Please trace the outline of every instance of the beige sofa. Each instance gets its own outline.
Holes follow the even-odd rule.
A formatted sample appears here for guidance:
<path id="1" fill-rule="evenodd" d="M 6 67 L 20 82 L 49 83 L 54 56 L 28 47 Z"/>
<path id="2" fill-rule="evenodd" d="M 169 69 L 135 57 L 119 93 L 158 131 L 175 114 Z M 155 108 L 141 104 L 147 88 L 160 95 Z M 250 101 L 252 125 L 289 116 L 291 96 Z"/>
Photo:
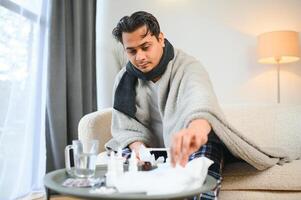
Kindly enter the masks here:
<path id="1" fill-rule="evenodd" d="M 276 200 L 287 199 L 301 200 L 301 160 L 295 160 L 295 161 L 282 165 L 278 165 L 263 171 L 258 171 L 247 163 L 241 162 L 232 163 L 225 166 L 223 173 L 223 177 L 222 187 L 219 199 L 224 200 L 233 199 L 237 200 L 270 199 Z M 100 140 L 100 152 L 104 152 L 104 144 L 110 139 L 111 135 L 110 127 L 111 123 L 111 108 L 88 114 L 81 119 L 79 125 L 79 139 L 86 139 L 91 138 Z M 253 106 L 252 109 L 247 109 L 242 110 L 240 106 L 223 106 L 226 115 L 229 119 L 233 118 L 238 119 L 241 117 L 245 119 L 249 117 L 252 118 L 256 117 L 255 113 L 259 110 L 264 110 L 265 106 Z M 287 123 L 282 120 L 292 120 L 289 118 L 280 118 L 281 122 L 274 121 L 277 123 Z M 253 127 L 254 131 L 259 130 L 258 123 Z M 301 134 L 301 130 L 287 130 L 298 132 Z M 299 120 L 293 119 L 296 121 L 301 123 L 301 119 Z M 262 127 L 269 127 L 265 123 Z M 264 117 L 270 117 L 267 113 Z M 253 113 L 246 113 L 246 110 Z M 270 130 L 266 130 L 267 135 Z M 271 110 L 271 106 L 269 106 L 269 110 Z M 292 110 L 291 106 L 288 110 Z"/>

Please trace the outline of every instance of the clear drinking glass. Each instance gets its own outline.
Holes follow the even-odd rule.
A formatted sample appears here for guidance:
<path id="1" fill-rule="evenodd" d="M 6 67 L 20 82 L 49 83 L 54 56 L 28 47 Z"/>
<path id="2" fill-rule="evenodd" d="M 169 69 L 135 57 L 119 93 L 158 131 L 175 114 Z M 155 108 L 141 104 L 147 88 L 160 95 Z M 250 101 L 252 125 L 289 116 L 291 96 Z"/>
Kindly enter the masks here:
<path id="1" fill-rule="evenodd" d="M 95 175 L 96 161 L 98 153 L 98 147 L 99 143 L 98 140 L 73 140 L 71 145 L 66 146 L 65 151 L 65 163 L 67 172 L 70 174 L 80 178 L 87 178 L 91 177 Z M 71 149 L 73 150 L 74 164 L 74 169 L 71 168 L 70 162 L 70 158 L 69 154 Z"/>

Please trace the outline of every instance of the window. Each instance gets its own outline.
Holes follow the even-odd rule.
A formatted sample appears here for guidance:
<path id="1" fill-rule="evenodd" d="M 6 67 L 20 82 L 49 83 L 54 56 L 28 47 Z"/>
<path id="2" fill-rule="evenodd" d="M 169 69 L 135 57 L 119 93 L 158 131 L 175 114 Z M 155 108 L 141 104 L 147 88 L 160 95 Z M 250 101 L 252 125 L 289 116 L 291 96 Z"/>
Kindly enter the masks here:
<path id="1" fill-rule="evenodd" d="M 0 135 L 2 135 L 4 125 L 8 112 L 9 106 L 9 99 L 14 95 L 15 95 L 14 99 L 18 99 L 20 102 L 15 105 L 16 109 L 22 113 L 26 112 L 26 107 L 28 87 L 26 87 L 27 79 L 29 70 L 33 57 L 31 56 L 33 51 L 33 43 L 34 25 L 32 21 L 3 7 L 0 7 L 0 34 L 1 32 L 0 41 L 0 85 L 1 89 L 0 97 L 1 101 L 0 108 Z M 20 127 L 24 122 L 23 117 L 19 115 L 15 120 L 15 127 Z"/>
<path id="2" fill-rule="evenodd" d="M 46 14 L 47 8 L 46 1 L 30 0 L 2 0 L 0 3 L 0 192 L 0 199 L 13 199 L 27 195 L 33 192 L 42 190 L 42 178 L 45 171 L 44 116 L 45 110 L 45 85 L 46 60 L 47 50 L 46 45 L 47 23 Z"/>

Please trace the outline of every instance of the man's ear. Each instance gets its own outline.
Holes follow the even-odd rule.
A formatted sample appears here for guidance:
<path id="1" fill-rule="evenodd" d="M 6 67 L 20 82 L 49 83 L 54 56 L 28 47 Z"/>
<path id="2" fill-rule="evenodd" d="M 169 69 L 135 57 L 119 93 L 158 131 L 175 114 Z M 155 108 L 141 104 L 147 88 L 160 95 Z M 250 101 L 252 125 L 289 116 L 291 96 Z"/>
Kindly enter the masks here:
<path id="1" fill-rule="evenodd" d="M 164 46 L 165 48 L 164 38 L 164 34 L 161 32 L 160 31 L 159 38 L 159 42 L 163 48 Z"/>

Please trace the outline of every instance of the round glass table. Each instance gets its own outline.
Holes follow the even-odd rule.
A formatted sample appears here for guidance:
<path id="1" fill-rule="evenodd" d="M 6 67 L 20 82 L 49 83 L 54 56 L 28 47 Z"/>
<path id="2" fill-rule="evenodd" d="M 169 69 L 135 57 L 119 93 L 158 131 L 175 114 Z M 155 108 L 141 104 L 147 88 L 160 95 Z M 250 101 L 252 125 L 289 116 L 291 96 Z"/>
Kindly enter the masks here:
<path id="1" fill-rule="evenodd" d="M 114 192 L 116 193 L 107 194 L 91 193 L 91 187 L 83 188 L 65 187 L 61 184 L 69 177 L 65 169 L 58 169 L 60 170 L 53 171 L 46 174 L 44 178 L 44 184 L 47 190 L 47 199 L 49 199 L 49 191 L 54 191 L 65 195 L 72 196 L 80 198 L 89 199 L 140 199 L 138 200 L 147 199 L 181 199 L 194 196 L 204 192 L 212 190 L 216 185 L 216 179 L 209 175 L 208 174 L 202 186 L 196 189 L 179 193 L 168 194 L 164 195 L 148 195 L 145 193 L 122 193 Z M 96 169 L 96 177 L 104 177 L 107 169 L 105 165 L 98 165 Z"/>

